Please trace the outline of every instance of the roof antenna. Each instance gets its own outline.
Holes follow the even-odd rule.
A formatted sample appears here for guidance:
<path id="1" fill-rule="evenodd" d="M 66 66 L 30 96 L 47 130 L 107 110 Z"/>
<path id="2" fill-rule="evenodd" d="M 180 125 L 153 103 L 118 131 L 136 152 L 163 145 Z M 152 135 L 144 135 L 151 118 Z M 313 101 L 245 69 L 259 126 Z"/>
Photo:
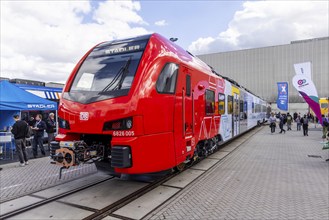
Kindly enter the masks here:
<path id="1" fill-rule="evenodd" d="M 175 42 L 179 39 L 177 38 L 170 38 L 169 40 L 173 42 Z"/>

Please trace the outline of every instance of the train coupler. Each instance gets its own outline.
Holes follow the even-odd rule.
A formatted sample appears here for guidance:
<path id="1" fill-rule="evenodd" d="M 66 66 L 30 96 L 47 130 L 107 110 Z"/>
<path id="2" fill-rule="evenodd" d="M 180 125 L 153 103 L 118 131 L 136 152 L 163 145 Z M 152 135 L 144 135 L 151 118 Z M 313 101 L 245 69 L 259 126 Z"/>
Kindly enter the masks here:
<path id="1" fill-rule="evenodd" d="M 88 161 L 92 161 L 92 163 L 94 159 L 99 159 L 103 158 L 104 154 L 104 145 L 95 145 L 89 146 L 83 141 L 63 141 L 59 142 L 53 141 L 51 144 L 51 152 L 50 156 L 53 161 L 51 163 L 61 166 L 60 171 L 60 179 L 61 175 L 63 169 L 67 169 L 72 166 L 76 166 L 80 164 Z"/>

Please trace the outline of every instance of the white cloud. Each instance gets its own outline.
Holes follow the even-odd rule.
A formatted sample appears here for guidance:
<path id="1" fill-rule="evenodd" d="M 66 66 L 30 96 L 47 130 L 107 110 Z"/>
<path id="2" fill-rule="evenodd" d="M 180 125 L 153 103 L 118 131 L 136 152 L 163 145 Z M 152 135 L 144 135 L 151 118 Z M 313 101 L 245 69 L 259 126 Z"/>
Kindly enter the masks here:
<path id="1" fill-rule="evenodd" d="M 89 1 L 1 1 L 1 77 L 34 79 L 33 80 L 65 82 L 75 65 L 84 54 L 97 43 L 114 39 L 127 37 L 149 33 L 144 26 L 148 24 L 138 14 L 140 7 L 139 2 L 125 1 L 112 1 L 100 2 L 94 9 Z M 85 15 L 93 19 L 86 22 L 84 19 Z"/>
<path id="2" fill-rule="evenodd" d="M 167 20 L 158 20 L 160 21 L 156 21 L 154 24 L 157 26 L 166 26 L 169 24 L 165 21 Z"/>
<path id="3" fill-rule="evenodd" d="M 258 47 L 277 45 L 290 43 L 290 41 L 305 39 L 328 36 L 328 19 L 328 9 L 329 11 L 328 1 L 257 1 L 243 3 L 243 10 L 236 12 L 226 31 L 220 33 L 214 37 L 206 37 L 200 38 L 193 42 L 189 47 L 189 51 L 196 54 L 200 54 L 241 49 L 253 48 Z"/>

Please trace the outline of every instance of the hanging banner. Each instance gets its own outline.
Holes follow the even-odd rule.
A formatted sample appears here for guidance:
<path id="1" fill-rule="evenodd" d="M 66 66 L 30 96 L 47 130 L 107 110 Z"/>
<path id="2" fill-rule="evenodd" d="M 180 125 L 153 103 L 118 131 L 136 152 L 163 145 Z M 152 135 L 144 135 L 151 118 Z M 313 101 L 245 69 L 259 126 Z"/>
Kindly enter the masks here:
<path id="1" fill-rule="evenodd" d="M 322 125 L 322 119 L 320 107 L 319 102 L 318 94 L 315 86 L 311 79 L 305 75 L 299 74 L 298 74 L 293 77 L 292 81 L 293 85 L 309 105 L 319 120 Z"/>
<path id="2" fill-rule="evenodd" d="M 305 63 L 300 63 L 294 64 L 294 67 L 296 75 L 303 75 L 311 79 L 312 78 L 311 75 L 311 62 L 303 62 Z"/>
<path id="3" fill-rule="evenodd" d="M 277 84 L 278 88 L 278 92 L 277 105 L 278 109 L 285 111 L 288 111 L 288 82 L 278 82 Z"/>

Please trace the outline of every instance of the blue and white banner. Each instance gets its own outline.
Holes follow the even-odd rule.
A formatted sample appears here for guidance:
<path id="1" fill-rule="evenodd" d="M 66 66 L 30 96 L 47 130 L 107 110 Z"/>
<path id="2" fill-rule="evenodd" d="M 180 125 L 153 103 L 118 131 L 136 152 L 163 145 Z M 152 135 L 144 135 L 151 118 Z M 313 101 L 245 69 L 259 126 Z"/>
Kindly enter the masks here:
<path id="1" fill-rule="evenodd" d="M 278 109 L 285 111 L 288 111 L 288 82 L 278 82 L 277 84 L 278 88 L 278 92 L 277 105 Z"/>

